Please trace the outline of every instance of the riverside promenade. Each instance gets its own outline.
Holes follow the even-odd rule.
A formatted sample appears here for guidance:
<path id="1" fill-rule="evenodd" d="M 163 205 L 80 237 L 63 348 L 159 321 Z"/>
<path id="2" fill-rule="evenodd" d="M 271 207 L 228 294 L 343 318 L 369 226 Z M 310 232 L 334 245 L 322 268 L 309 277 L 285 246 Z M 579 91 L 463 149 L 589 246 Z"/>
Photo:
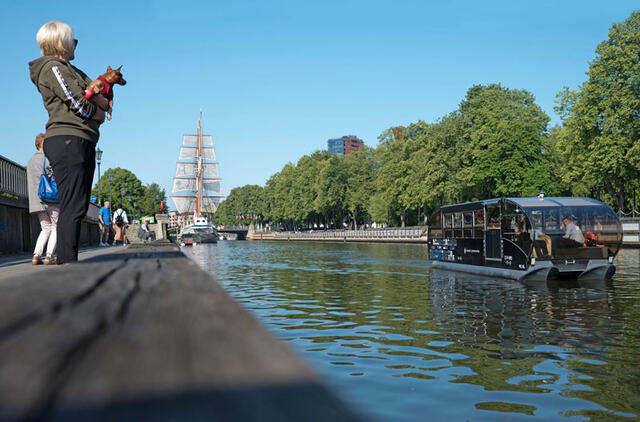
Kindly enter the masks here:
<path id="1" fill-rule="evenodd" d="M 427 228 L 423 226 L 399 228 L 401 227 L 359 230 L 314 230 L 297 232 L 291 231 L 257 231 L 250 229 L 247 234 L 247 239 L 252 240 L 295 241 L 347 242 L 395 243 L 426 243 L 428 239 L 427 236 Z"/>
<path id="2" fill-rule="evenodd" d="M 0 262 L 0 420 L 95 420 L 118 421 L 161 420 L 198 421 L 354 421 L 358 419 L 343 403 L 324 387 L 313 372 L 245 310 L 236 303 L 213 278 L 184 256 L 174 244 L 161 243 L 83 250 L 78 263 L 56 266 L 32 266 L 28 256 L 3 258 Z"/>

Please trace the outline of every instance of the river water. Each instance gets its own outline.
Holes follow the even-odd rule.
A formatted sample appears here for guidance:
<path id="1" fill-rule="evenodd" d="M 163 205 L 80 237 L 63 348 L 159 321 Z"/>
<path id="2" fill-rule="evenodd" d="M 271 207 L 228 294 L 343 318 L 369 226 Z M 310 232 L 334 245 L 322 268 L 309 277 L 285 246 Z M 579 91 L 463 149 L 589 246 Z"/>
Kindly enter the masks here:
<path id="1" fill-rule="evenodd" d="M 623 421 L 640 419 L 640 250 L 623 249 L 617 259 L 618 271 L 611 283 L 602 282 L 524 285 L 518 282 L 430 269 L 425 245 L 224 241 L 214 245 L 200 245 L 182 250 L 224 285 L 225 289 L 314 368 L 329 387 L 367 420 L 388 421 L 475 421 L 562 420 L 592 420 Z"/>

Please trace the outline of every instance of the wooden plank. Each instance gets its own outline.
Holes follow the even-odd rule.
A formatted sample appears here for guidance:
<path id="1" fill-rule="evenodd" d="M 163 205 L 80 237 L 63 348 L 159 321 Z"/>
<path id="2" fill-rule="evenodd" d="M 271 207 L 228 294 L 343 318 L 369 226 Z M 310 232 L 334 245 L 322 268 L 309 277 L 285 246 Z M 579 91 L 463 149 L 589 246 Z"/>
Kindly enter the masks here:
<path id="1" fill-rule="evenodd" d="M 61 419 L 146 420 L 150 419 L 255 421 L 270 420 L 356 420 L 355 416 L 319 383 L 313 372 L 271 335 L 245 310 L 226 294 L 221 286 L 173 247 L 128 249 L 69 266 L 53 275 L 48 283 L 16 279 L 1 286 L 7 297 L 0 296 L 0 320 L 5 321 L 4 327 L 11 327 L 0 340 L 0 419 Z M 26 315 L 38 315 L 20 324 L 15 324 Z"/>

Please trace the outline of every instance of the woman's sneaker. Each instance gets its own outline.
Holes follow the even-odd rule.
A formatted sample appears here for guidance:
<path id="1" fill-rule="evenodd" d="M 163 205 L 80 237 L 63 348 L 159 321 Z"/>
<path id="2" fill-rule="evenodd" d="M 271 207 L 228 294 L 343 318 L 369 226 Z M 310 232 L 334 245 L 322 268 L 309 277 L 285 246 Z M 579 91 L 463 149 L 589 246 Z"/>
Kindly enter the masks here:
<path id="1" fill-rule="evenodd" d="M 38 265 L 42 264 L 42 260 L 40 255 L 38 254 L 34 254 L 31 263 L 32 261 L 32 265 Z"/>
<path id="2" fill-rule="evenodd" d="M 55 265 L 56 263 L 56 258 L 49 254 L 47 254 L 43 261 L 44 265 Z"/>

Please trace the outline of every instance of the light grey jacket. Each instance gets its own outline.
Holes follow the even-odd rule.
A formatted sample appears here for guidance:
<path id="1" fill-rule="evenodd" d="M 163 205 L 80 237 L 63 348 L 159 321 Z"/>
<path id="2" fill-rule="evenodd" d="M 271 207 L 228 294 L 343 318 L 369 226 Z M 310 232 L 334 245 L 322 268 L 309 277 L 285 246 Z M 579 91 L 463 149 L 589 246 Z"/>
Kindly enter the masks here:
<path id="1" fill-rule="evenodd" d="M 41 151 L 37 151 L 27 164 L 27 178 L 29 201 L 29 212 L 33 213 L 45 210 L 47 209 L 47 205 L 41 201 L 38 195 L 38 189 L 43 168 L 43 159 L 45 159 L 45 154 Z M 54 174 L 47 158 L 45 165 L 46 172 L 50 177 Z"/>

